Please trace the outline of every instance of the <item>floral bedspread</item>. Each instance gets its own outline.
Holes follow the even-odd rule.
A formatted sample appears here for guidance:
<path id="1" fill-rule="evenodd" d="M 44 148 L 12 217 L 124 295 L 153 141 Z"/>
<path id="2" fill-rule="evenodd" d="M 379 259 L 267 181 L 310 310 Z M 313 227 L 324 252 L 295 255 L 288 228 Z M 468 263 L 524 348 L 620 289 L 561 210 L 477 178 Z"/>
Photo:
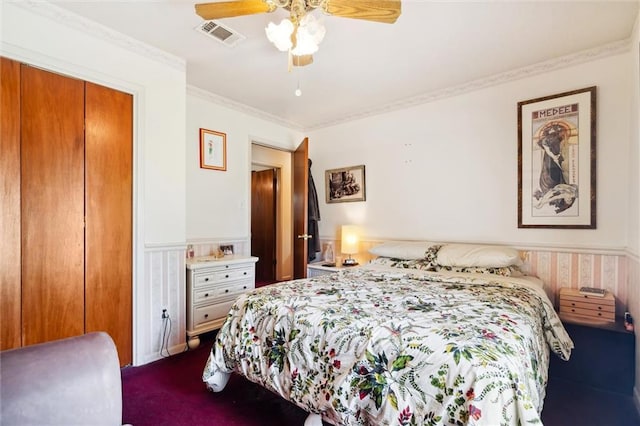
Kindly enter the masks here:
<path id="1" fill-rule="evenodd" d="M 540 424 L 547 377 L 550 350 L 567 360 L 573 346 L 543 289 L 522 278 L 372 267 L 362 267 L 354 270 L 262 287 L 239 297 L 218 334 L 203 373 L 205 383 L 217 371 L 236 372 L 282 396 L 309 412 L 319 413 L 328 421 L 337 425 L 428 425 L 445 424 L 498 425 Z"/>

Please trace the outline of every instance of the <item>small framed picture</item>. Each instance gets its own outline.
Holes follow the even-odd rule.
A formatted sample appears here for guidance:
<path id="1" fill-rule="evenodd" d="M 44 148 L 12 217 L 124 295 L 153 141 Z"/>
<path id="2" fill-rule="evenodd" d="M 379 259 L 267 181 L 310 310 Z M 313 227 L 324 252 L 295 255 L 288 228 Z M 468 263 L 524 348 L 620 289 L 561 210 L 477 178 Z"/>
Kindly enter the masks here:
<path id="1" fill-rule="evenodd" d="M 365 165 L 354 166 L 328 170 L 325 171 L 325 181 L 326 203 L 332 203 L 345 202 L 366 201 L 365 180 Z"/>
<path id="2" fill-rule="evenodd" d="M 211 130 L 200 128 L 200 167 L 206 169 L 226 171 L 226 135 L 227 134 Z"/>
<path id="3" fill-rule="evenodd" d="M 220 251 L 222 251 L 223 255 L 227 256 L 228 255 L 233 255 L 234 253 L 234 246 L 232 245 L 220 245 Z"/>

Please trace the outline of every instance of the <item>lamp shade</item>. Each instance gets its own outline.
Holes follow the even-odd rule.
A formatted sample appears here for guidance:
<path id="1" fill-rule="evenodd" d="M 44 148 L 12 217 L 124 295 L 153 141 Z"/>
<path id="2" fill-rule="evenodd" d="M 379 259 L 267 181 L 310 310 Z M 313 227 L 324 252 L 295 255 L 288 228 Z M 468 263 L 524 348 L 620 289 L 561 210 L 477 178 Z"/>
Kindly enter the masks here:
<path id="1" fill-rule="evenodd" d="M 341 228 L 341 253 L 352 255 L 353 254 L 357 254 L 359 250 L 359 235 L 358 228 L 353 225 L 343 225 Z"/>

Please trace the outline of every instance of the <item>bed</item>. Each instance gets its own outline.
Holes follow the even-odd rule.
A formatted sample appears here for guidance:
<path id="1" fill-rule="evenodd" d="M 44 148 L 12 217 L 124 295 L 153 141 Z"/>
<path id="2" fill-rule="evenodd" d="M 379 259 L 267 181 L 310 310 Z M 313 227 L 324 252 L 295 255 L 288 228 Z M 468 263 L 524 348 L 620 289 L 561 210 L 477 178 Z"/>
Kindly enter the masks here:
<path id="1" fill-rule="evenodd" d="M 517 274 L 517 267 L 503 264 L 479 267 L 473 261 L 454 266 L 438 253 L 442 246 L 430 246 L 431 254 L 415 259 L 381 256 L 367 265 L 333 274 L 286 282 L 257 289 L 238 298 L 218 334 L 203 372 L 203 380 L 212 391 L 222 391 L 231 373 L 236 373 L 276 393 L 310 413 L 304 425 L 322 425 L 322 420 L 335 425 L 425 425 L 448 424 L 495 425 L 540 424 L 550 356 L 568 359 L 573 346 L 538 278 Z"/>

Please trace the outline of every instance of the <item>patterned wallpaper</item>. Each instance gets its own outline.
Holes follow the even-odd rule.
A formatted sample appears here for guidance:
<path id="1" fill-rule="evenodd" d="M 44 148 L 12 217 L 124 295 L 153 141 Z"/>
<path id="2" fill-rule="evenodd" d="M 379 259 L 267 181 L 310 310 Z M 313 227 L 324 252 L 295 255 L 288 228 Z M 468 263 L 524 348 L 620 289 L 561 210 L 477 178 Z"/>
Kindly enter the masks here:
<path id="1" fill-rule="evenodd" d="M 582 286 L 594 287 L 606 289 L 616 296 L 616 314 L 620 316 L 629 308 L 628 271 L 628 257 L 623 254 L 618 255 L 589 253 L 563 252 L 540 250 L 521 251 L 525 262 L 522 269 L 526 274 L 538 276 L 545 282 L 547 295 L 554 304 L 558 305 L 557 295 L 561 287 L 567 287 L 578 288 Z M 362 241 L 360 247 L 360 253 L 355 256 L 361 264 L 368 262 L 372 256 L 368 254 L 368 249 L 383 241 Z M 338 254 L 340 241 L 333 241 Z"/>
<path id="2" fill-rule="evenodd" d="M 616 296 L 616 314 L 620 316 L 628 309 L 627 263 L 627 257 L 623 255 L 610 255 L 583 253 L 555 252 L 547 251 L 528 251 L 525 260 L 524 271 L 531 275 L 537 276 L 545 282 L 548 296 L 557 306 L 558 302 L 556 295 L 561 287 L 578 288 L 582 286 L 601 288 L 609 291 Z"/>

